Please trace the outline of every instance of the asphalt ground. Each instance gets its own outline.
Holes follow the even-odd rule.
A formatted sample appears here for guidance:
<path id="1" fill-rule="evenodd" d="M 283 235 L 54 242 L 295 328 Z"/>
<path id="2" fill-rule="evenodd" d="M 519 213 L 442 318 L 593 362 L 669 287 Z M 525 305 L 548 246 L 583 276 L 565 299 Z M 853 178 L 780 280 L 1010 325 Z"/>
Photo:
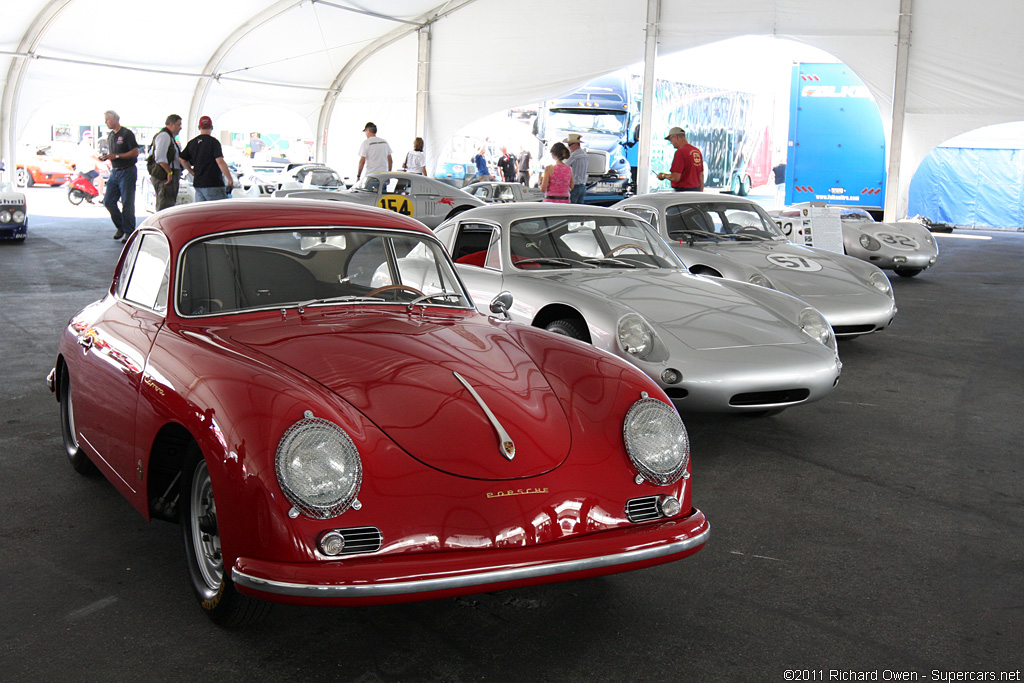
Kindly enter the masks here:
<path id="1" fill-rule="evenodd" d="M 884 680 L 983 680 L 949 677 L 952 672 L 994 674 L 984 680 L 1018 680 L 1024 664 L 1024 491 L 1022 480 L 1024 369 L 1024 277 L 1024 233 L 976 232 L 939 235 L 940 263 L 913 280 L 892 277 L 900 313 L 888 331 L 842 343 L 843 379 L 828 399 L 769 418 L 687 417 L 693 447 L 694 501 L 712 521 L 712 538 L 700 553 L 684 561 L 611 577 L 406 605 L 344 609 L 277 606 L 267 621 L 247 630 L 224 630 L 210 623 L 192 600 L 178 526 L 145 520 L 101 477 L 83 477 L 72 471 L 62 451 L 57 404 L 43 382 L 53 362 L 58 335 L 71 315 L 105 291 L 121 248 L 102 207 L 68 205 L 62 189 L 31 188 L 29 237 L 24 244 L 0 243 L 0 405 L 4 406 L 0 436 L 0 681 L 254 680 L 361 681 L 733 681 L 858 680 L 852 673 Z"/>

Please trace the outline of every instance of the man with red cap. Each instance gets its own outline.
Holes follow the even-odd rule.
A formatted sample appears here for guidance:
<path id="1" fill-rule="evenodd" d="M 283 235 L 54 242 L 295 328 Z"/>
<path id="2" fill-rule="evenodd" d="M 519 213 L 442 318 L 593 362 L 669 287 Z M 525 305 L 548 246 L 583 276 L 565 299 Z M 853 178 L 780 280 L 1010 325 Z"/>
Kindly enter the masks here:
<path id="1" fill-rule="evenodd" d="M 679 127 L 672 127 L 665 139 L 671 143 L 676 150 L 669 173 L 657 173 L 658 180 L 668 179 L 674 191 L 703 191 L 704 184 L 703 179 L 704 164 L 702 155 L 699 149 L 687 142 L 685 131 Z"/>
<path id="2" fill-rule="evenodd" d="M 234 184 L 233 176 L 224 160 L 221 143 L 211 135 L 213 125 L 210 117 L 202 116 L 199 121 L 200 134 L 189 141 L 179 156 L 182 166 L 194 175 L 193 184 L 197 202 L 214 200 L 227 198 Z"/>

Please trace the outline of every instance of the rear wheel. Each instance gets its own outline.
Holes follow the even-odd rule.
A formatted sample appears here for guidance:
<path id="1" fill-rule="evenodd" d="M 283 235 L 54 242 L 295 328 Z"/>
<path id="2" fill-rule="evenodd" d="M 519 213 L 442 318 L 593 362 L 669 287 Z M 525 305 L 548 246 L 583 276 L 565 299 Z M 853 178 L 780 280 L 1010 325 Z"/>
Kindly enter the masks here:
<path id="1" fill-rule="evenodd" d="M 70 203 L 77 206 L 82 203 L 83 197 L 81 193 L 77 192 L 73 189 L 68 189 L 68 199 Z"/>
<path id="2" fill-rule="evenodd" d="M 576 339 L 585 341 L 587 340 L 586 325 L 584 321 L 577 319 L 563 319 L 553 321 L 544 328 L 549 331 Z"/>
<path id="3" fill-rule="evenodd" d="M 71 390 L 68 371 L 65 365 L 61 371 L 61 376 L 58 391 L 63 442 L 69 462 L 76 471 L 84 475 L 90 474 L 96 471 L 95 466 L 80 447 L 78 442 L 74 418 L 74 409 L 71 394 Z"/>
<path id="4" fill-rule="evenodd" d="M 900 276 L 909 278 L 917 275 L 924 269 L 909 268 L 907 269 L 895 269 L 896 274 Z"/>
<path id="5" fill-rule="evenodd" d="M 18 187 L 32 187 L 34 184 L 34 180 L 30 172 L 25 168 L 17 169 L 16 180 Z"/>
<path id="6" fill-rule="evenodd" d="M 741 196 L 748 196 L 752 187 L 752 182 L 749 176 L 744 176 L 744 177 L 740 185 L 739 194 Z"/>
<path id="7" fill-rule="evenodd" d="M 217 510 L 208 467 L 197 446 L 193 443 L 187 451 L 181 481 L 181 502 L 179 510 L 190 580 L 201 607 L 215 623 L 232 626 L 258 622 L 269 612 L 270 604 L 238 593 L 224 566 L 217 517 Z"/>

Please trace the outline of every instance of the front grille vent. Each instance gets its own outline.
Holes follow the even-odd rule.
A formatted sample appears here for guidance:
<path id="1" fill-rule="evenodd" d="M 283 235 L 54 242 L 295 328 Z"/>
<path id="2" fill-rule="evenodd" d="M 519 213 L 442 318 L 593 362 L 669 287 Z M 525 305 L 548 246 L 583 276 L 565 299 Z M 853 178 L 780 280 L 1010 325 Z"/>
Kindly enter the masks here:
<path id="1" fill-rule="evenodd" d="M 337 531 L 343 536 L 345 543 L 341 555 L 347 555 L 376 552 L 382 547 L 382 536 L 380 530 L 374 526 L 368 526 L 343 529 Z"/>
<path id="2" fill-rule="evenodd" d="M 791 404 L 806 400 L 810 396 L 810 391 L 804 388 L 784 390 L 746 393 L 734 395 L 730 400 L 730 406 L 749 406 Z"/>
<path id="3" fill-rule="evenodd" d="M 658 505 L 659 496 L 648 496 L 629 500 L 626 505 L 626 515 L 630 522 L 638 523 L 658 519 L 664 517 Z"/>

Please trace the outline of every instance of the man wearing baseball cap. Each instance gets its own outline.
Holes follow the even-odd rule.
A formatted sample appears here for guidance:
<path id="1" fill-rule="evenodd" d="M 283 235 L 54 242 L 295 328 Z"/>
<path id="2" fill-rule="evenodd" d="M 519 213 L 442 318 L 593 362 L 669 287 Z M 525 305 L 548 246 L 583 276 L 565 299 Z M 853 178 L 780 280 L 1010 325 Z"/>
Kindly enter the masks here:
<path id="1" fill-rule="evenodd" d="M 368 122 L 363 129 L 366 138 L 361 144 L 359 151 L 360 158 L 357 171 L 357 180 L 361 177 L 365 168 L 367 174 L 377 172 L 388 171 L 392 170 L 392 151 L 386 140 L 377 136 L 377 126 L 372 122 Z"/>
<path id="2" fill-rule="evenodd" d="M 214 200 L 227 198 L 233 186 L 233 176 L 224 160 L 221 143 L 211 135 L 213 124 L 210 116 L 202 116 L 199 121 L 200 135 L 190 140 L 180 154 L 181 165 L 194 176 L 193 183 L 197 202 Z"/>
<path id="3" fill-rule="evenodd" d="M 704 165 L 702 155 L 699 149 L 687 142 L 685 131 L 679 127 L 672 127 L 665 139 L 671 143 L 676 150 L 669 173 L 657 173 L 658 180 L 668 179 L 674 191 L 702 191 L 704 186 L 703 179 Z"/>

